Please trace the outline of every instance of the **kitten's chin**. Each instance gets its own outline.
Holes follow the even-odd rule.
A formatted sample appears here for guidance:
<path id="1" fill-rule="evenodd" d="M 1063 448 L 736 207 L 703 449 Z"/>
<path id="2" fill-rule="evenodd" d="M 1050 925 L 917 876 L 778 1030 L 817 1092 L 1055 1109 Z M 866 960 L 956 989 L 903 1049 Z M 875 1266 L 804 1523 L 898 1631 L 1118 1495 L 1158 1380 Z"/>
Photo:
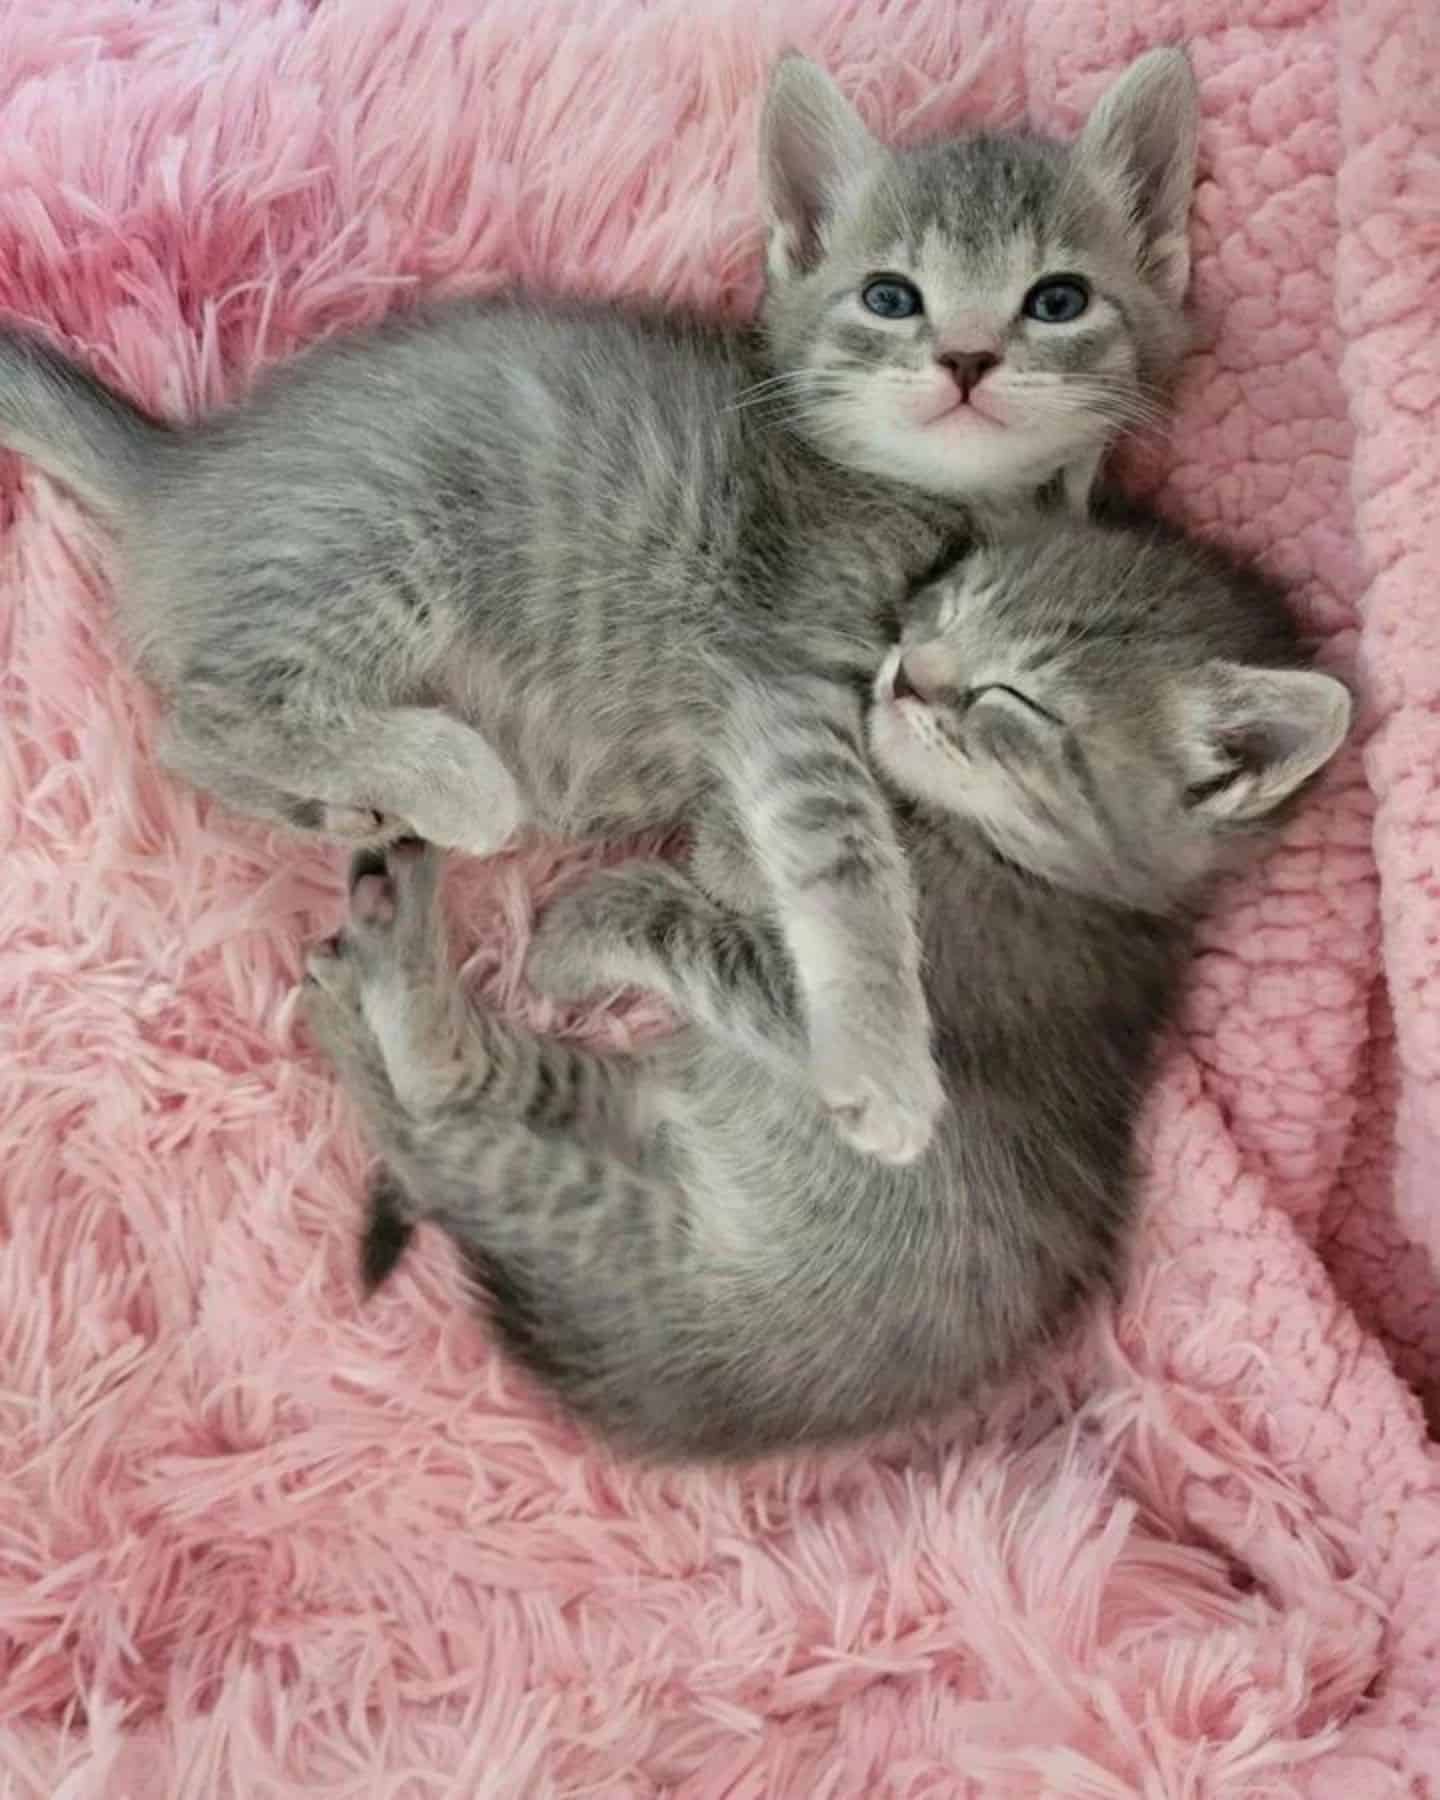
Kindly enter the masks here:
<path id="1" fill-rule="evenodd" d="M 867 420 L 863 434 L 851 429 L 818 432 L 818 442 L 831 458 L 861 472 L 939 496 L 961 500 L 1006 498 L 1042 487 L 1073 459 L 1087 453 L 1084 444 L 1064 442 L 980 415 L 968 406 L 954 409 L 922 426 L 910 421 Z"/>

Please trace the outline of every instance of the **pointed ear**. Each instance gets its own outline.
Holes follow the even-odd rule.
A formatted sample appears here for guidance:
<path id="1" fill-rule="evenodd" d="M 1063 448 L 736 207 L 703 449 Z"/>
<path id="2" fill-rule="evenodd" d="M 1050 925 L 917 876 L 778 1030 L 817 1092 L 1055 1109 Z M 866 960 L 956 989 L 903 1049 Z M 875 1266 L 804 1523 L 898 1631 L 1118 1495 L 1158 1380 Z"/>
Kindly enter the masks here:
<path id="1" fill-rule="evenodd" d="M 761 124 L 761 180 L 769 233 L 769 266 L 772 279 L 785 279 L 815 266 L 822 252 L 825 228 L 836 203 L 858 174 L 883 151 L 831 77 L 805 58 L 791 54 L 781 59 L 772 74 Z"/>
<path id="2" fill-rule="evenodd" d="M 1179 307 L 1188 286 L 1190 269 L 1188 218 L 1194 183 L 1198 126 L 1198 95 L 1188 57 L 1179 49 L 1155 50 L 1138 58 L 1106 91 L 1090 116 L 1077 145 L 1076 156 L 1092 178 L 1121 204 L 1141 238 L 1142 267 L 1168 302 Z"/>
<path id="3" fill-rule="evenodd" d="M 1191 719 L 1191 740 L 1187 747 L 1194 772 L 1192 805 L 1218 821 L 1242 823 L 1258 820 L 1276 808 L 1331 759 L 1344 740 L 1351 720 L 1352 700 L 1345 686 L 1333 677 L 1313 671 L 1257 668 L 1227 663 L 1211 664 L 1209 687 Z"/>

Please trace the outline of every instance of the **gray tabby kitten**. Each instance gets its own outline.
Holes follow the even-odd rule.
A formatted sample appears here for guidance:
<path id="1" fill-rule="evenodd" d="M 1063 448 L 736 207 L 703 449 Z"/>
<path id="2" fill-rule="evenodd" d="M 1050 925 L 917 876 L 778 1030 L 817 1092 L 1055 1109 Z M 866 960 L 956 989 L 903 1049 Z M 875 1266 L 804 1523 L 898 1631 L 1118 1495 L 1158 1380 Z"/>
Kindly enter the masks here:
<path id="1" fill-rule="evenodd" d="M 720 906 L 678 869 L 646 862 L 597 875 L 552 906 L 532 947 L 532 977 L 557 995 L 635 983 L 664 993 L 690 1026 L 636 1059 L 609 1058 L 530 1037 L 467 1002 L 446 964 L 433 853 L 414 843 L 356 858 L 347 930 L 309 960 L 308 1020 L 357 1101 L 387 1162 L 366 1249 L 369 1278 L 384 1278 L 417 1215 L 438 1221 L 466 1256 L 505 1343 L 580 1415 L 628 1449 L 661 1458 L 737 1457 L 867 1434 L 945 1411 L 1055 1334 L 1120 1271 L 1133 1202 L 1132 1128 L 1142 1086 L 1183 965 L 1190 908 L 1339 746 L 1350 719 L 1345 687 L 1304 667 L 1281 601 L 1262 581 L 1161 530 L 1056 524 L 1026 542 L 984 550 L 920 592 L 874 682 L 867 730 L 913 868 L 946 1109 L 926 1156 L 903 1170 L 862 1159 L 835 1138 L 807 1080 L 800 988 L 778 932 Z"/>
<path id="2" fill-rule="evenodd" d="M 1111 433 L 1142 415 L 1181 351 L 1196 104 L 1188 64 L 1177 52 L 1142 57 L 1103 99 L 1075 147 L 995 135 L 894 152 L 876 143 L 830 79 L 798 58 L 780 64 L 765 109 L 762 168 L 769 219 L 768 290 L 759 332 L 610 308 L 469 303 L 318 350 L 237 410 L 170 431 L 32 340 L 0 335 L 0 439 L 35 455 L 115 521 L 122 550 L 121 613 L 139 663 L 171 702 L 161 754 L 168 764 L 247 812 L 371 843 L 407 834 L 478 852 L 495 848 L 525 812 L 564 832 L 602 832 L 694 817 L 749 848 L 793 955 L 810 1025 L 813 1075 L 842 1133 L 875 1156 L 902 1162 L 923 1150 L 939 1107 L 904 860 L 864 757 L 852 659 L 872 668 L 875 622 L 972 522 L 1056 479 L 1081 503 Z"/>

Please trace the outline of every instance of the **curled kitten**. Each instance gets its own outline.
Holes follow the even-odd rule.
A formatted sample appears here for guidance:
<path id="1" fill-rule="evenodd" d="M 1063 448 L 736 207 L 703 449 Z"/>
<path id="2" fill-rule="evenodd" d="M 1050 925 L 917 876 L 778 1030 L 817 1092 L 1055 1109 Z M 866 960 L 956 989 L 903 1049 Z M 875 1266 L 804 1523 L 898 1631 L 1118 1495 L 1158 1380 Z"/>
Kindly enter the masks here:
<path id="1" fill-rule="evenodd" d="M 1056 525 L 976 554 L 917 595 L 872 682 L 867 734 L 912 868 L 945 1107 L 929 1149 L 908 1168 L 883 1168 L 839 1143 L 806 1078 L 804 1015 L 794 962 L 774 926 L 727 909 L 674 867 L 644 863 L 596 875 L 552 906 L 532 947 L 531 973 L 540 986 L 564 996 L 634 984 L 662 992 L 689 1025 L 641 1058 L 609 1058 L 532 1037 L 467 1000 L 446 963 L 435 902 L 437 858 L 414 845 L 356 865 L 347 930 L 309 962 L 308 1014 L 388 1166 L 367 1239 L 370 1278 L 384 1278 L 417 1218 L 439 1223 L 469 1263 L 502 1341 L 577 1413 L 628 1450 L 663 1458 L 738 1457 L 855 1437 L 945 1412 L 1049 1341 L 1122 1274 L 1135 1201 L 1132 1135 L 1152 1057 L 1183 973 L 1193 914 L 1215 877 L 1256 846 L 1342 742 L 1350 715 L 1347 689 L 1305 665 L 1280 599 L 1262 580 L 1159 528 Z"/>

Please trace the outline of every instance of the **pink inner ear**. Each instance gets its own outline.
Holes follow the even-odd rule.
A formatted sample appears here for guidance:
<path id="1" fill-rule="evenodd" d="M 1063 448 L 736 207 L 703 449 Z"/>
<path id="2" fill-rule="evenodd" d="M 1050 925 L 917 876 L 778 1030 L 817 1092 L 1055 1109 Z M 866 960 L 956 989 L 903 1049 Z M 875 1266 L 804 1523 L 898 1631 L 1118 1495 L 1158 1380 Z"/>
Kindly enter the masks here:
<path id="1" fill-rule="evenodd" d="M 1165 234 L 1155 240 L 1148 253 L 1145 266 L 1154 284 L 1169 303 L 1178 307 L 1185 299 L 1190 283 L 1191 259 L 1188 238 L 1182 234 Z"/>
<path id="2" fill-rule="evenodd" d="M 827 215 L 876 149 L 857 113 L 833 82 L 814 66 L 792 58 L 778 68 L 764 110 L 762 164 L 766 205 L 779 232 L 781 258 L 802 268 L 813 266 L 823 252 L 823 226 Z"/>
<path id="3" fill-rule="evenodd" d="M 1257 727 L 1239 727 L 1222 731 L 1217 738 L 1216 747 L 1230 768 L 1230 774 L 1243 770 L 1255 771 L 1264 765 L 1273 755 L 1274 747 L 1263 730 Z"/>
<path id="4" fill-rule="evenodd" d="M 802 172 L 800 150 L 810 155 L 810 147 L 796 144 L 788 154 L 777 145 L 770 159 L 771 173 L 767 195 L 783 258 L 798 267 L 811 267 L 820 259 L 823 247 L 821 232 L 823 190 L 813 169 L 806 174 Z"/>

